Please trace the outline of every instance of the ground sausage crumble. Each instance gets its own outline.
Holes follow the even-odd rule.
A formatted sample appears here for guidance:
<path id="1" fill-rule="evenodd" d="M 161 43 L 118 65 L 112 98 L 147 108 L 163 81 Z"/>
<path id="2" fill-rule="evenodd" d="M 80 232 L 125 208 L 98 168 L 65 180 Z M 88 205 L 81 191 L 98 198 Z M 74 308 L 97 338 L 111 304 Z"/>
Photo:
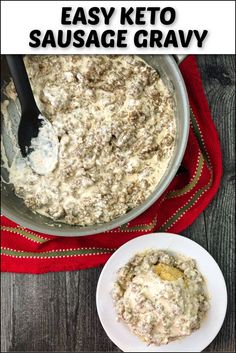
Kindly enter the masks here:
<path id="1" fill-rule="evenodd" d="M 59 161 L 54 171 L 46 175 L 38 175 L 17 155 L 10 171 L 10 178 L 19 197 L 23 198 L 26 205 L 34 211 L 65 223 L 84 226 L 108 222 L 124 214 L 144 202 L 155 189 L 167 168 L 174 151 L 176 136 L 176 123 L 174 115 L 174 103 L 171 95 L 156 71 L 139 58 L 135 56 L 38 56 L 25 56 L 25 62 L 36 100 L 42 114 L 50 120 L 59 139 Z M 9 97 L 14 97 L 14 87 L 11 82 L 6 91 Z"/>
<path id="2" fill-rule="evenodd" d="M 202 275 L 199 271 L 194 260 L 179 254 L 170 254 L 169 251 L 150 249 L 145 251 L 138 253 L 123 267 L 119 269 L 116 282 L 114 283 L 112 294 L 117 315 L 118 320 L 126 324 L 132 332 L 142 340 L 148 344 L 162 345 L 189 335 L 199 328 L 209 308 L 209 299 L 205 281 Z"/>

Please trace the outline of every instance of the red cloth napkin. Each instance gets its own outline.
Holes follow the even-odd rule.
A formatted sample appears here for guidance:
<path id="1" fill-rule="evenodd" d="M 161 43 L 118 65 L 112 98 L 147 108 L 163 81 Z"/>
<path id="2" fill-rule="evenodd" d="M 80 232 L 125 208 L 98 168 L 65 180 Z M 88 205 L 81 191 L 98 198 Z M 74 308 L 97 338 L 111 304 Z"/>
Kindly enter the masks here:
<path id="1" fill-rule="evenodd" d="M 79 237 L 59 237 L 38 233 L 22 227 L 2 216 L 1 221 L 1 270 L 8 272 L 31 273 L 43 273 L 54 271 L 79 270 L 104 264 L 115 250 L 130 239 L 138 236 L 156 231 L 173 232 L 178 233 L 190 225 L 207 206 L 217 191 L 219 186 L 222 173 L 222 162 L 220 146 L 218 135 L 212 120 L 202 84 L 195 57 L 190 56 L 181 64 L 180 68 L 185 81 L 189 97 L 191 109 L 191 125 L 189 139 L 185 155 L 179 172 L 161 198 L 154 203 L 148 210 L 134 220 L 123 226 L 107 232 L 95 235 Z"/>

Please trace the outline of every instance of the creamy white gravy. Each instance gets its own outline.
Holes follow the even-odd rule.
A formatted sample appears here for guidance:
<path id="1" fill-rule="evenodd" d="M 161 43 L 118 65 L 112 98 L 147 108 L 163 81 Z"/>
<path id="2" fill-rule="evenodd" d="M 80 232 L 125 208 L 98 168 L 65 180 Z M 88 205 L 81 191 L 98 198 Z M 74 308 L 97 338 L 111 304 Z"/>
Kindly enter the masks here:
<path id="1" fill-rule="evenodd" d="M 54 219 L 70 224 L 89 225 L 108 222 L 142 203 L 155 189 L 166 170 L 173 155 L 176 137 L 176 121 L 174 115 L 173 98 L 156 71 L 139 58 L 134 56 L 26 56 L 25 62 L 35 97 L 42 114 L 51 122 L 59 142 L 58 162 L 53 170 L 44 175 L 39 175 L 32 170 L 17 152 L 13 163 L 9 169 L 10 179 L 18 196 L 24 199 L 25 204 L 34 211 Z M 9 98 L 17 98 L 11 82 L 6 91 Z M 8 115 L 2 110 L 6 120 Z"/>
<path id="2" fill-rule="evenodd" d="M 149 250 L 136 254 L 127 264 L 118 271 L 117 280 L 114 285 L 112 294 L 118 319 L 127 324 L 130 330 L 148 344 L 162 345 L 172 341 L 189 335 L 194 331 L 199 328 L 209 308 L 209 300 L 205 281 L 198 269 L 194 260 L 178 254 L 172 255 L 166 251 L 154 250 Z M 163 267 L 162 276 L 158 274 L 157 267 L 161 265 Z"/>

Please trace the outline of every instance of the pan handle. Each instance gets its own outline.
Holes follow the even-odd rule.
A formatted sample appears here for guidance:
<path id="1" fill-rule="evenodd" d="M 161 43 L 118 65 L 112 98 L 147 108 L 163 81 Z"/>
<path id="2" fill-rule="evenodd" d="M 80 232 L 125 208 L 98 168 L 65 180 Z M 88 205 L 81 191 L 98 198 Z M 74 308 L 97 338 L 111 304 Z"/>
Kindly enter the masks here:
<path id="1" fill-rule="evenodd" d="M 178 65 L 188 56 L 186 55 L 173 55 L 173 56 L 175 60 Z"/>

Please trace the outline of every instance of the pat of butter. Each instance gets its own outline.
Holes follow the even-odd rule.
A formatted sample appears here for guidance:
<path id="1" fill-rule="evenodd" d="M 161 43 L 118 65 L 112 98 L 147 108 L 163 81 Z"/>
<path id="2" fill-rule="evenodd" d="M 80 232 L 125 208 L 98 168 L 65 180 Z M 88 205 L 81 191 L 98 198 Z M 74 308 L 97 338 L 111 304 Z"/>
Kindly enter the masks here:
<path id="1" fill-rule="evenodd" d="M 174 281 L 184 277 L 184 273 L 180 270 L 172 266 L 166 264 L 160 263 L 159 264 L 155 266 L 155 271 L 159 277 L 163 280 L 170 281 Z"/>

